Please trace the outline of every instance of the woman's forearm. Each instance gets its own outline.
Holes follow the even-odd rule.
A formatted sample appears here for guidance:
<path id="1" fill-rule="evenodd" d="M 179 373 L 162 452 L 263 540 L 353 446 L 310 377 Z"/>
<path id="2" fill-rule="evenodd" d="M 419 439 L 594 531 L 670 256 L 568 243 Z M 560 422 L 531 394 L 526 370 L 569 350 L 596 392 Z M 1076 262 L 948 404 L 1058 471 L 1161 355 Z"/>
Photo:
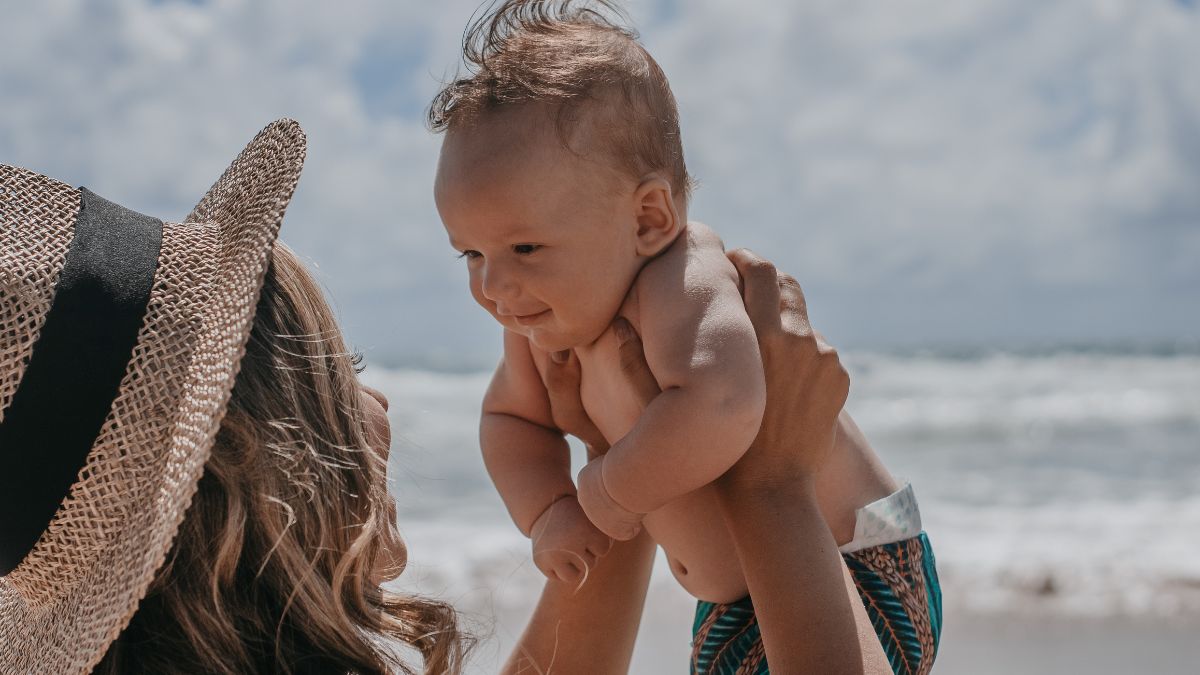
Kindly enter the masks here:
<path id="1" fill-rule="evenodd" d="M 733 537 L 754 606 L 772 673 L 868 673 L 891 674 L 890 668 L 849 577 L 833 537 L 822 516 L 812 486 L 801 481 L 727 486 L 720 490 L 722 511 Z"/>
<path id="2" fill-rule="evenodd" d="M 615 542 L 610 552 L 600 559 L 578 592 L 573 586 L 554 580 L 547 582 L 526 628 L 501 672 L 505 675 L 551 673 L 584 673 L 599 675 L 624 675 L 628 671 L 644 605 L 656 545 L 643 533 L 628 542 Z"/>

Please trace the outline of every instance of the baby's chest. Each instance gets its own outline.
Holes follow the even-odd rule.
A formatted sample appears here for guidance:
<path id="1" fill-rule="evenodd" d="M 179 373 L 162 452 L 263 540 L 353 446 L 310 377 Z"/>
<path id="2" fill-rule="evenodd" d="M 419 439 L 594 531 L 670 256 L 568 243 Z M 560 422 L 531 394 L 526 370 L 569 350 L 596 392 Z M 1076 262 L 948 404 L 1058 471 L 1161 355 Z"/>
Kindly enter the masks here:
<path id="1" fill-rule="evenodd" d="M 581 375 L 580 396 L 585 412 L 608 441 L 612 443 L 626 435 L 636 422 L 641 413 L 639 402 L 634 398 L 621 370 L 618 339 L 610 329 L 591 345 L 573 350 L 580 364 Z M 628 300 L 620 313 L 631 322 L 636 332 L 640 330 L 636 301 Z M 534 362 L 544 381 L 549 363 L 549 354 L 534 350 Z"/>
<path id="2" fill-rule="evenodd" d="M 581 368 L 580 398 L 585 410 L 607 440 L 612 443 L 627 434 L 636 422 L 641 412 L 639 402 L 635 400 L 621 370 L 618 352 L 614 343 L 610 348 L 597 348 L 578 354 Z"/>

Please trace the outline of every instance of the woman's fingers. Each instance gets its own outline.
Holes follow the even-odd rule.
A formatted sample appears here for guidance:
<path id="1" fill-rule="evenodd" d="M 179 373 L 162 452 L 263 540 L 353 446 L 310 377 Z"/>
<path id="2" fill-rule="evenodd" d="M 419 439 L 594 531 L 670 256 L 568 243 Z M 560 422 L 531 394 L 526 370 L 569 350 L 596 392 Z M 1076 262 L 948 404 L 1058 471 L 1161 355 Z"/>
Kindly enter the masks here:
<path id="1" fill-rule="evenodd" d="M 805 336 L 813 331 L 808 317 L 806 300 L 801 287 L 794 277 L 786 274 L 778 274 L 778 283 L 780 298 L 779 308 L 780 316 L 783 327 L 793 334 Z"/>
<path id="2" fill-rule="evenodd" d="M 742 280 L 743 286 L 742 292 L 744 305 L 753 325 L 761 340 L 764 335 L 778 330 L 781 325 L 781 316 L 780 312 L 782 299 L 779 278 L 775 265 L 747 249 L 735 249 L 726 255 L 736 268 Z"/>
<path id="3" fill-rule="evenodd" d="M 611 324 L 618 339 L 620 364 L 621 371 L 632 390 L 640 409 L 644 410 L 661 391 L 657 382 L 646 361 L 642 341 L 627 319 L 619 317 Z"/>
<path id="4" fill-rule="evenodd" d="M 580 368 L 571 350 L 550 353 L 552 366 L 547 369 L 546 378 L 547 387 L 553 392 L 561 395 L 573 390 L 577 393 L 581 377 Z M 560 396 L 565 399 L 569 396 Z"/>
<path id="5" fill-rule="evenodd" d="M 837 419 L 848 393 L 849 379 L 835 349 L 813 330 L 808 315 L 805 296 L 796 279 L 778 271 L 770 262 L 749 251 L 737 250 L 727 254 L 743 279 L 743 298 L 747 312 L 758 335 L 767 387 L 767 402 L 759 432 L 749 451 L 722 478 L 726 486 L 759 486 L 780 480 L 810 480 L 822 469 L 832 449 Z"/>

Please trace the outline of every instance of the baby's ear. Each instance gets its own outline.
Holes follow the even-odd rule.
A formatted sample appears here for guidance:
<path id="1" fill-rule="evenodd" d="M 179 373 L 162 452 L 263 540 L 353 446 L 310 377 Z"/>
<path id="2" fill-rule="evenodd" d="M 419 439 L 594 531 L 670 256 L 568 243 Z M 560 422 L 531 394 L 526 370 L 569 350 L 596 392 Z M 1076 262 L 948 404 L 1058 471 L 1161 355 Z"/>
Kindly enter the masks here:
<path id="1" fill-rule="evenodd" d="M 682 222 L 674 201 L 670 182 L 658 176 L 651 176 L 643 181 L 638 187 L 633 196 L 637 228 L 637 254 L 649 257 L 657 255 L 674 241 L 680 230 Z"/>

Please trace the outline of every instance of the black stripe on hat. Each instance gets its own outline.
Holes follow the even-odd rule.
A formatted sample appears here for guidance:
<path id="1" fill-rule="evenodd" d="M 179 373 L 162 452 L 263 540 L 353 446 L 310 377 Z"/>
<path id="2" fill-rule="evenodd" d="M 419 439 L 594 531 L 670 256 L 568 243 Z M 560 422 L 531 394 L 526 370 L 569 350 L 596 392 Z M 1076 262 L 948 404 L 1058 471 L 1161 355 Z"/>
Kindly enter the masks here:
<path id="1" fill-rule="evenodd" d="M 76 480 L 110 410 L 129 361 L 143 320 L 157 266 L 162 238 L 162 222 L 119 206 L 81 187 L 81 206 L 52 303 L 23 377 L 0 426 L 0 575 L 8 574 L 31 551 Z"/>

